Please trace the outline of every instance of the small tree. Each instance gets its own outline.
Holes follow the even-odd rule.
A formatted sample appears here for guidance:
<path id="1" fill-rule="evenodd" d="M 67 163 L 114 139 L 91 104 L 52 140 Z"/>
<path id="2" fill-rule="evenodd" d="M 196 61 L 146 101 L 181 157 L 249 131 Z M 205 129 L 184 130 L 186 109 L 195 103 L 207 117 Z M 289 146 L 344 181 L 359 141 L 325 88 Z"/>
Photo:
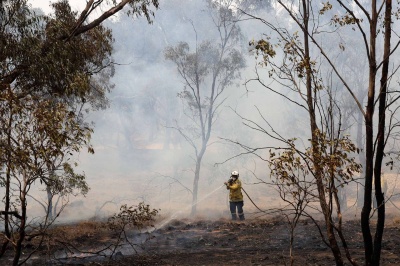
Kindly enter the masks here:
<path id="1" fill-rule="evenodd" d="M 309 204 L 312 204 L 316 199 L 315 195 L 316 191 L 315 182 L 312 182 L 308 165 L 303 159 L 304 154 L 299 153 L 295 148 L 295 139 L 287 141 L 288 149 L 278 154 L 271 150 L 270 151 L 269 167 L 271 171 L 272 182 L 277 188 L 280 197 L 284 202 L 287 205 L 281 209 L 282 213 L 286 218 L 290 228 L 289 254 L 290 260 L 290 265 L 294 265 L 294 250 L 295 230 L 300 219 L 307 214 L 306 210 Z"/>
<path id="2" fill-rule="evenodd" d="M 46 187 L 50 187 L 52 194 L 65 195 L 79 193 L 87 194 L 88 189 L 84 175 L 76 174 L 68 161 L 73 152 L 79 152 L 83 145 L 88 145 L 91 129 L 87 127 L 83 127 L 80 122 L 64 103 L 56 103 L 51 100 L 43 100 L 39 98 L 28 96 L 18 100 L 12 91 L 0 95 L 8 103 L 1 105 L 0 113 L 8 117 L 8 126 L 5 131 L 4 138 L 7 142 L 1 146 L 7 151 L 5 170 L 6 170 L 6 204 L 4 221 L 6 230 L 4 235 L 6 240 L 3 244 L 2 255 L 8 243 L 11 242 L 15 249 L 14 264 L 18 265 L 22 250 L 22 244 L 27 233 L 28 219 L 27 208 L 29 191 L 36 182 L 45 183 Z M 20 215 L 7 216 L 11 213 Z M 44 227 L 48 225 L 46 220 Z M 88 150 L 92 151 L 90 145 Z"/>
<path id="3" fill-rule="evenodd" d="M 197 34 L 196 29 L 196 47 L 192 53 L 189 44 L 184 41 L 175 46 L 168 47 L 165 51 L 165 58 L 175 63 L 179 74 L 184 82 L 184 89 L 179 95 L 185 106 L 184 112 L 191 122 L 185 128 L 177 126 L 176 128 L 194 150 L 195 156 L 195 165 L 192 196 L 193 194 L 191 215 L 196 214 L 196 207 L 201 166 L 202 160 L 209 144 L 213 126 L 216 121 L 221 106 L 224 101 L 223 92 L 233 84 L 240 74 L 240 70 L 245 67 L 245 61 L 241 53 L 235 47 L 241 36 L 240 29 L 237 23 L 236 15 L 232 9 L 234 6 L 224 5 L 222 1 L 209 1 L 209 9 L 216 27 L 219 38 L 214 42 L 210 40 L 197 43 Z"/>
<path id="4" fill-rule="evenodd" d="M 125 241 L 136 251 L 137 244 L 133 243 L 129 238 L 127 234 L 130 230 L 136 230 L 140 231 L 143 229 L 150 227 L 154 227 L 153 223 L 158 214 L 159 210 L 155 209 L 151 210 L 149 205 L 144 204 L 144 202 L 140 202 L 137 206 L 129 206 L 129 207 L 125 204 L 120 207 L 120 212 L 114 215 L 108 219 L 108 225 L 110 229 L 118 233 L 118 237 L 110 255 L 110 259 L 114 255 L 117 249 L 121 245 L 121 241 Z"/>

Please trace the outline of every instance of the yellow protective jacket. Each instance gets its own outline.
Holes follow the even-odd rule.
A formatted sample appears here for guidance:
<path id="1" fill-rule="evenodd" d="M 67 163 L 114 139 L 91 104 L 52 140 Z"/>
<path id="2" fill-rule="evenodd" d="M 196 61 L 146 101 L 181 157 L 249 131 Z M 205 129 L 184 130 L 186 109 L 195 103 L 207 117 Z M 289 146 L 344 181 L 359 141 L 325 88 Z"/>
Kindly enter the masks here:
<path id="1" fill-rule="evenodd" d="M 228 182 L 227 187 L 230 191 L 229 196 L 229 200 L 232 202 L 238 202 L 243 201 L 243 195 L 241 191 L 242 185 L 240 180 L 238 179 L 231 184 L 231 186 Z"/>

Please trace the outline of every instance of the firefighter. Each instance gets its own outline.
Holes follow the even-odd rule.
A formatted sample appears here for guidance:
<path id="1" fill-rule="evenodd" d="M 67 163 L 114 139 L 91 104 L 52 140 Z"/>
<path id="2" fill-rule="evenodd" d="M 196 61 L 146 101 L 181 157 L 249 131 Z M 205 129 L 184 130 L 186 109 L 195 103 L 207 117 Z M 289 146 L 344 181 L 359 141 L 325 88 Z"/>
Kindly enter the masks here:
<path id="1" fill-rule="evenodd" d="M 224 183 L 226 186 L 229 191 L 230 189 L 229 195 L 230 209 L 232 217 L 232 220 L 237 220 L 237 213 L 238 215 L 240 220 L 245 220 L 243 209 L 244 202 L 243 201 L 243 195 L 241 190 L 242 188 L 241 182 L 239 179 L 239 172 L 234 170 L 231 174 L 229 181 Z M 236 214 L 236 210 L 237 208 L 237 212 Z"/>

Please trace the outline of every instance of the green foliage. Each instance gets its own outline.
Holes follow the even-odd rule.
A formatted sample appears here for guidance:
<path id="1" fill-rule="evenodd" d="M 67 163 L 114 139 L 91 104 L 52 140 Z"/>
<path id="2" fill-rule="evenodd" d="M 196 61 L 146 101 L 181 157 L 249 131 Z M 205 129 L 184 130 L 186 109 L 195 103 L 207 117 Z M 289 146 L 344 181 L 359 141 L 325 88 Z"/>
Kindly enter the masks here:
<path id="1" fill-rule="evenodd" d="M 79 35 L 68 41 L 63 40 L 62 36 L 68 35 L 72 25 L 76 23 L 76 12 L 72 12 L 67 1 L 61 1 L 53 4 L 55 12 L 52 17 L 37 15 L 24 4 L 25 1 L 15 1 L 21 5 L 10 5 L 1 12 L 11 20 L 2 20 L 0 26 L 1 41 L 0 46 L 0 59 L 3 64 L 0 73 L 2 88 L 13 82 L 13 86 L 19 89 L 21 93 L 49 94 L 64 97 L 63 100 L 72 103 L 85 101 L 97 107 L 105 107 L 107 101 L 105 95 L 112 87 L 109 81 L 111 71 L 103 69 L 111 62 L 112 40 L 111 32 L 103 27 L 99 26 L 84 34 Z M 102 84 L 96 82 L 95 73 L 103 77 Z M 20 14 L 15 17 L 14 13 Z"/>
<path id="2" fill-rule="evenodd" d="M 187 42 L 181 42 L 174 46 L 170 46 L 165 49 L 164 54 L 166 59 L 173 61 L 176 65 L 179 73 L 185 81 L 184 89 L 178 95 L 184 102 L 190 111 L 190 115 L 199 119 L 205 119 L 204 117 L 200 118 L 201 115 L 208 115 L 209 108 L 217 108 L 216 102 L 217 98 L 224 89 L 231 85 L 240 75 L 240 71 L 245 65 L 245 61 L 241 53 L 237 50 L 232 48 L 227 51 L 222 50 L 210 41 L 204 41 L 198 46 L 194 52 L 190 52 L 190 48 Z M 200 136 L 200 129 L 196 135 L 196 129 L 190 128 L 194 135 Z"/>
<path id="3" fill-rule="evenodd" d="M 86 21 L 81 22 L 77 12 L 72 12 L 69 2 L 65 0 L 53 3 L 54 14 L 50 16 L 38 15 L 28 7 L 26 1 L 22 0 L 4 2 L 0 9 L 0 17 L 5 18 L 0 21 L 0 60 L 2 64 L 0 72 L 1 89 L 12 83 L 24 93 L 38 93 L 55 95 L 70 103 L 80 103 L 85 102 L 91 104 L 94 109 L 107 107 L 106 93 L 110 91 L 113 87 L 109 80 L 113 73 L 111 54 L 113 38 L 110 30 L 100 24 L 75 34 L 78 28 L 88 26 Z M 139 16 L 143 15 L 147 17 L 149 21 L 153 13 L 149 7 L 151 5 L 158 8 L 158 0 L 131 0 L 127 12 L 131 15 Z M 118 2 L 113 0 L 113 5 Z"/>
<path id="4" fill-rule="evenodd" d="M 83 175 L 75 174 L 71 165 L 65 161 L 75 152 L 79 152 L 84 144 L 90 148 L 89 141 L 92 129 L 81 123 L 80 119 L 70 110 L 67 104 L 34 96 L 28 96 L 18 99 L 12 91 L 0 92 L 0 96 L 4 101 L 0 108 L 0 123 L 7 126 L 0 136 L 0 147 L 5 151 L 0 158 L 10 170 L 12 176 L 18 180 L 22 180 L 29 186 L 38 180 L 52 187 L 53 191 L 64 195 L 71 193 L 76 189 L 80 190 L 83 194 L 87 193 L 88 188 Z"/>
<path id="5" fill-rule="evenodd" d="M 140 16 L 144 16 L 146 17 L 148 22 L 151 23 L 151 17 L 154 16 L 154 12 L 150 9 L 149 8 L 151 5 L 158 9 L 159 5 L 159 4 L 158 0 L 134 0 L 129 3 L 129 6 L 132 8 L 127 11 L 128 16 L 129 15 L 134 15 L 138 17 Z M 116 5 L 118 1 L 114 0 L 113 0 L 113 4 Z"/>
<path id="6" fill-rule="evenodd" d="M 64 197 L 69 195 L 86 194 L 89 188 L 85 180 L 85 175 L 75 173 L 74 168 L 78 165 L 71 162 L 72 156 L 86 146 L 90 154 L 94 152 L 89 140 L 93 131 L 84 121 L 81 110 L 89 105 L 93 109 L 106 108 L 108 103 L 106 95 L 113 87 L 110 80 L 114 72 L 111 56 L 113 39 L 110 31 L 101 25 L 102 21 L 121 10 L 125 6 L 129 7 L 127 11 L 130 15 L 145 15 L 149 21 L 152 14 L 150 6 L 158 7 L 158 0 L 110 1 L 106 0 L 94 1 L 91 6 L 80 14 L 71 10 L 68 0 L 61 0 L 52 4 L 54 11 L 50 16 L 35 13 L 25 0 L 8 0 L 0 2 L 0 124 L 2 128 L 0 132 L 0 184 L 6 188 L 6 193 L 3 199 L 6 213 L 13 211 L 17 215 L 10 216 L 6 214 L 4 218 L 4 241 L 0 253 L 1 257 L 10 241 L 16 235 L 14 243 L 15 250 L 14 265 L 18 264 L 27 227 L 27 209 L 29 192 L 33 184 L 44 184 L 50 201 L 54 194 Z M 102 14 L 99 18 L 91 22 L 86 20 L 92 12 L 100 9 L 103 2 L 116 5 Z"/>
<path id="7" fill-rule="evenodd" d="M 89 190 L 84 180 L 84 175 L 76 175 L 72 169 L 72 164 L 67 162 L 72 155 L 87 146 L 89 153 L 95 152 L 89 143 L 92 129 L 83 122 L 81 109 L 88 104 L 94 109 L 105 108 L 108 104 L 106 94 L 114 87 L 109 81 L 114 72 L 111 57 L 113 39 L 110 31 L 100 24 L 91 25 L 82 14 L 72 11 L 68 1 L 62 0 L 52 4 L 54 11 L 50 16 L 39 14 L 32 10 L 26 0 L 2 1 L 0 7 L 0 123 L 3 129 L 0 133 L 0 157 L 1 167 L 8 169 L 15 178 L 20 178 L 22 174 L 28 186 L 39 179 L 48 186 L 53 186 L 52 191 L 62 194 L 71 192 L 80 186 L 84 194 Z M 158 7 L 158 0 L 133 0 L 128 3 L 129 8 L 127 12 L 131 15 L 143 15 L 150 19 L 153 14 L 149 6 Z M 98 1 L 89 11 L 96 10 L 103 1 Z M 117 4 L 114 0 L 108 3 Z"/>
<path id="8" fill-rule="evenodd" d="M 129 206 L 129 207 L 125 204 L 120 207 L 120 212 L 115 214 L 111 217 L 110 217 L 108 221 L 108 225 L 111 230 L 121 231 L 127 229 L 136 229 L 140 230 L 148 226 L 153 226 L 151 222 L 154 222 L 159 210 L 153 209 L 151 210 L 149 205 L 144 204 L 144 202 L 140 202 L 137 206 Z"/>

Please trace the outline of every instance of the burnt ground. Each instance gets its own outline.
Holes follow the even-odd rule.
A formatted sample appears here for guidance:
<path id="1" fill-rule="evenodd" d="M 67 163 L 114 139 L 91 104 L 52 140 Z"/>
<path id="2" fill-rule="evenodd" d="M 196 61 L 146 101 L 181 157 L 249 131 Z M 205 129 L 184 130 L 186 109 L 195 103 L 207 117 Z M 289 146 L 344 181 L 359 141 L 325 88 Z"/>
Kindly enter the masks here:
<path id="1" fill-rule="evenodd" d="M 282 217 L 268 220 L 259 220 L 240 222 L 232 222 L 227 220 L 211 221 L 173 221 L 166 227 L 157 231 L 154 239 L 146 243 L 147 254 L 119 261 L 116 265 L 243 265 L 290 265 L 289 252 L 289 233 L 288 226 Z M 315 225 L 309 221 L 302 221 L 297 227 L 294 248 L 294 265 L 335 265 L 331 252 L 323 242 Z M 386 228 L 383 248 L 381 265 L 400 265 L 400 226 L 393 224 Z M 363 265 L 363 244 L 358 222 L 350 221 L 343 224 L 352 256 Z"/>
<path id="2" fill-rule="evenodd" d="M 114 252 L 112 259 L 95 256 L 101 248 L 117 239 L 117 234 L 106 229 L 101 223 L 93 222 L 83 222 L 79 224 L 60 227 L 51 232 L 53 239 L 43 250 L 35 254 L 29 265 L 45 265 L 43 259 L 47 251 L 46 265 L 290 265 L 289 252 L 289 234 L 288 226 L 283 217 L 276 217 L 269 219 L 258 219 L 235 222 L 226 219 L 212 220 L 172 220 L 160 229 L 156 230 L 145 238 L 137 234 L 131 234 L 129 238 L 137 238 L 143 243 L 139 246 L 134 246 L 138 253 L 133 253 L 132 247 L 126 246 Z M 322 241 L 315 224 L 308 220 L 302 220 L 297 226 L 293 252 L 294 256 L 294 265 L 335 265 L 331 252 Z M 383 247 L 381 265 L 400 265 L 400 220 L 387 220 L 384 235 Z M 342 223 L 352 257 L 363 266 L 363 244 L 360 230 L 359 221 L 349 221 Z M 68 254 L 74 250 L 86 251 L 80 254 L 75 252 L 75 260 L 69 255 L 64 259 L 53 260 L 55 254 Z M 29 253 L 30 246 L 26 246 L 25 252 Z M 53 256 L 48 256 L 49 251 Z M 350 265 L 346 259 L 346 265 Z"/>

